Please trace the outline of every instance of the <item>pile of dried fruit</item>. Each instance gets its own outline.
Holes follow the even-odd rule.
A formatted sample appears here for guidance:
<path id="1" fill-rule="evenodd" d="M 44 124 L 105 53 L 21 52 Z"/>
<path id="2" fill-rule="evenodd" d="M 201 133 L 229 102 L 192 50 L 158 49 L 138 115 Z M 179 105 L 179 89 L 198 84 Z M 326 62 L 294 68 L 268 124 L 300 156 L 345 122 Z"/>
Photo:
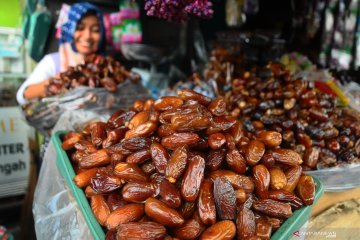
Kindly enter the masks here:
<path id="1" fill-rule="evenodd" d="M 56 95 L 63 91 L 67 89 L 73 89 L 79 86 L 86 86 L 94 88 L 102 87 L 106 88 L 110 92 L 115 92 L 118 84 L 123 82 L 127 79 L 136 82 L 140 80 L 140 76 L 136 73 L 127 71 L 120 63 L 109 56 L 105 57 L 98 55 L 91 55 L 85 59 L 85 63 L 78 65 L 75 67 L 71 67 L 65 72 L 61 73 L 59 77 L 51 79 L 50 83 L 47 87 L 47 96 Z"/>
<path id="2" fill-rule="evenodd" d="M 253 237 L 268 239 L 295 210 L 313 203 L 315 192 L 315 183 L 311 176 L 302 175 L 302 159 L 295 151 L 281 148 L 282 135 L 273 131 L 246 132 L 239 121 L 229 115 L 223 98 L 212 100 L 191 90 L 180 90 L 177 96 L 168 96 L 156 100 L 138 101 L 127 111 L 119 111 L 113 114 L 107 122 L 96 122 L 88 125 L 80 132 L 68 132 L 64 137 L 62 147 L 68 151 L 77 174 L 74 180 L 77 186 L 84 188 L 98 222 L 108 230 L 106 239 L 161 239 L 173 237 L 181 239 L 232 239 L 236 236 L 242 239 Z"/>
<path id="3" fill-rule="evenodd" d="M 318 169 L 340 165 L 359 162 L 360 152 L 360 116 L 358 112 L 347 107 L 336 106 L 336 99 L 333 95 L 327 94 L 317 90 L 312 83 L 301 79 L 295 79 L 281 64 L 269 64 L 265 69 L 255 69 L 232 81 L 232 90 L 226 94 L 228 110 L 232 110 L 233 115 L 240 116 L 244 127 L 248 132 L 255 133 L 263 129 L 276 131 L 282 134 L 282 142 L 281 147 L 293 149 L 304 158 L 303 170 Z"/>
<path id="4" fill-rule="evenodd" d="M 207 0 L 145 0 L 145 4 L 144 8 L 146 11 L 148 16 L 152 16 L 174 22 L 182 22 L 187 20 L 189 14 L 195 15 L 195 16 L 203 18 L 211 18 L 213 14 L 212 6 L 212 2 Z"/>

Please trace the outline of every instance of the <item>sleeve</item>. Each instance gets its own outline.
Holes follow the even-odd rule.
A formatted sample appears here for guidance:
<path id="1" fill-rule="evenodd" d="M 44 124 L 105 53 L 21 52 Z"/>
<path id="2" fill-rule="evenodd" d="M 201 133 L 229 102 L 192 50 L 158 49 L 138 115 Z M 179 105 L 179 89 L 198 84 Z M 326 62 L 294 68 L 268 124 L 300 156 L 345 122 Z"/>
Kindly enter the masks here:
<path id="1" fill-rule="evenodd" d="M 21 105 L 22 105 L 28 102 L 24 97 L 24 92 L 26 88 L 30 85 L 42 82 L 47 80 L 53 77 L 55 77 L 56 73 L 56 68 L 55 63 L 53 59 L 50 55 L 46 55 L 37 65 L 33 71 L 30 75 L 23 83 L 18 90 L 16 98 L 17 98 L 17 102 Z"/>

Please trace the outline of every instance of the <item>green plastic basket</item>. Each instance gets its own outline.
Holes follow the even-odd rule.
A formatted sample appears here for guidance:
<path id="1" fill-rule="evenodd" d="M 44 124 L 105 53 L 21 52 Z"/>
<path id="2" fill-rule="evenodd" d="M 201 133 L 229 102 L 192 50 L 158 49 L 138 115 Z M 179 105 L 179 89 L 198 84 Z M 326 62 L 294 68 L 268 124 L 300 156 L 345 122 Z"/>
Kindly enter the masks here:
<path id="1" fill-rule="evenodd" d="M 105 239 L 105 234 L 103 229 L 96 219 L 92 212 L 92 211 L 84 192 L 82 189 L 77 187 L 73 181 L 73 178 L 76 176 L 66 152 L 61 147 L 62 143 L 61 138 L 67 131 L 59 131 L 52 135 L 52 140 L 54 144 L 57 154 L 56 158 L 56 162 L 60 172 L 68 184 L 82 212 L 90 230 L 95 240 L 101 240 Z M 313 178 L 317 185 L 315 197 L 314 204 L 310 206 L 304 207 L 294 212 L 292 216 L 284 222 L 278 230 L 272 235 L 271 240 L 286 240 L 293 236 L 293 233 L 299 230 L 305 223 L 310 217 L 313 205 L 317 202 L 322 195 L 324 191 L 323 186 L 319 180 L 315 176 Z"/>
<path id="2" fill-rule="evenodd" d="M 71 190 L 80 208 L 86 222 L 95 240 L 105 240 L 105 235 L 104 231 L 101 226 L 96 219 L 94 215 L 87 199 L 85 195 L 84 190 L 76 186 L 73 180 L 76 174 L 75 173 L 66 152 L 62 148 L 62 143 L 61 136 L 65 135 L 66 131 L 59 131 L 52 135 L 52 140 L 57 154 L 56 159 L 56 163 L 61 174 L 64 178 Z"/>

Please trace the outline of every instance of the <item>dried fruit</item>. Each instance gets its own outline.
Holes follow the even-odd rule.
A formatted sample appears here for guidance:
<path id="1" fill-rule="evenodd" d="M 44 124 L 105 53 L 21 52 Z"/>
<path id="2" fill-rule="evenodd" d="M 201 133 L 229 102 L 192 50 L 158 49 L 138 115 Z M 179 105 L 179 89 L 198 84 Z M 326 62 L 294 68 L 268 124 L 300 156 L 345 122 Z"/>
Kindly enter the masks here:
<path id="1" fill-rule="evenodd" d="M 110 210 L 106 202 L 104 197 L 101 195 L 94 195 L 93 197 L 92 195 L 90 199 L 91 203 L 91 208 L 98 222 L 103 226 L 104 226 L 108 217 L 110 213 Z"/>
<path id="2" fill-rule="evenodd" d="M 216 211 L 218 215 L 221 220 L 235 220 L 236 216 L 236 199 L 235 192 L 229 181 L 225 178 L 223 177 L 219 177 L 221 178 L 216 178 L 214 181 L 214 197 L 215 201 Z"/>
<path id="3" fill-rule="evenodd" d="M 184 222 L 184 218 L 175 210 L 169 207 L 164 203 L 154 198 L 151 197 L 146 200 L 145 205 L 145 212 L 147 216 L 148 216 L 157 222 L 162 224 L 166 226 L 176 227 L 177 226 L 181 226 Z"/>
<path id="4" fill-rule="evenodd" d="M 237 217 L 236 222 L 237 233 L 238 239 L 246 239 L 254 235 L 255 235 L 255 226 L 256 228 L 255 221 L 255 217 L 253 211 L 247 208 L 242 208 L 239 212 Z"/>
<path id="5" fill-rule="evenodd" d="M 298 195 L 301 199 L 305 205 L 310 205 L 314 202 L 315 192 L 315 183 L 312 177 L 303 175 L 304 176 L 301 176 L 296 187 L 296 192 L 297 190 Z"/>
<path id="6" fill-rule="evenodd" d="M 204 180 L 201 186 L 200 191 L 198 203 L 198 208 L 199 216 L 201 220 L 201 222 L 207 225 L 210 225 L 215 224 L 216 220 L 216 208 L 214 199 L 213 188 L 213 182 L 209 180 Z"/>
<path id="7" fill-rule="evenodd" d="M 131 203 L 123 206 L 110 213 L 110 214 L 106 220 L 106 227 L 110 230 L 116 229 L 120 224 L 136 221 L 140 220 L 144 213 L 144 204 L 135 204 Z"/>
<path id="8" fill-rule="evenodd" d="M 117 240 L 127 240 L 131 239 L 138 240 L 163 240 L 166 235 L 166 228 L 162 225 L 158 223 L 152 222 L 131 222 L 133 223 L 128 223 L 120 224 L 117 229 Z"/>
<path id="9" fill-rule="evenodd" d="M 262 200 L 258 200 L 253 203 L 253 209 L 257 211 L 265 214 L 272 217 L 283 218 L 289 218 L 292 214 L 291 206 L 288 204 L 269 199 L 264 199 Z"/>
<path id="10" fill-rule="evenodd" d="M 232 221 L 228 220 L 224 220 L 216 223 L 205 230 L 200 237 L 200 240 L 230 240 L 234 238 L 236 234 L 236 227 L 234 223 Z"/>
<path id="11" fill-rule="evenodd" d="M 190 159 L 187 169 L 186 169 L 183 177 L 183 181 L 181 187 L 181 194 L 184 199 L 189 202 L 194 202 L 198 196 L 200 188 L 202 182 L 204 177 L 205 165 L 205 159 L 198 155 L 196 155 Z"/>

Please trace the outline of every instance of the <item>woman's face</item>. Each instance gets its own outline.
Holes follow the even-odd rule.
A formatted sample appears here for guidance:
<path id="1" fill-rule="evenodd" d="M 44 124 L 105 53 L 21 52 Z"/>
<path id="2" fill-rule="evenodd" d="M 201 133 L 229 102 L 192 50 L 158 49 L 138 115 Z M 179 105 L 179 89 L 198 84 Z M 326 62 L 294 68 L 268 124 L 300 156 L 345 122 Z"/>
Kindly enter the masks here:
<path id="1" fill-rule="evenodd" d="M 82 54 L 87 55 L 92 54 L 97 52 L 101 36 L 99 23 L 97 17 L 93 15 L 89 15 L 81 19 L 77 26 L 77 28 L 74 34 L 74 40 L 75 46 L 78 52 Z"/>

